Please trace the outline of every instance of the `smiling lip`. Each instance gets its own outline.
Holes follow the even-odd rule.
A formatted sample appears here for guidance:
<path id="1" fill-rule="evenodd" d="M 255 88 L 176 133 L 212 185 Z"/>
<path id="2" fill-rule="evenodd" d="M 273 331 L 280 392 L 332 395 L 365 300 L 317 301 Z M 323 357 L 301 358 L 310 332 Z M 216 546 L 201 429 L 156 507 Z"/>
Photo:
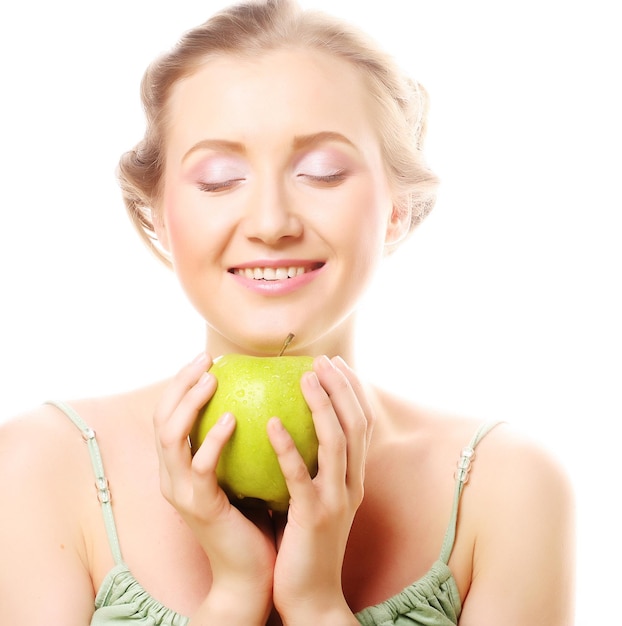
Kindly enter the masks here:
<path id="1" fill-rule="evenodd" d="M 316 261 L 312 262 L 296 260 L 286 260 L 282 261 L 257 261 L 233 267 L 228 270 L 244 287 L 261 292 L 267 292 L 282 295 L 298 288 L 314 279 L 318 271 L 325 266 L 323 262 Z"/>

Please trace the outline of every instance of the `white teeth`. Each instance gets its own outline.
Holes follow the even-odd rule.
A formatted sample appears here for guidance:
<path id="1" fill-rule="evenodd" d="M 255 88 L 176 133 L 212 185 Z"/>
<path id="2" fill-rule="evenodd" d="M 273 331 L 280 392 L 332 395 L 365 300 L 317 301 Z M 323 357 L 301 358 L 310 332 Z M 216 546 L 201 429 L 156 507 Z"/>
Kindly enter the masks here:
<path id="1" fill-rule="evenodd" d="M 287 268 L 278 268 L 275 273 L 275 276 L 277 280 L 281 280 L 289 278 L 288 277 L 288 272 Z"/>
<path id="2" fill-rule="evenodd" d="M 267 281 L 283 280 L 301 275 L 305 273 L 305 268 L 301 266 L 291 266 L 286 268 L 284 267 L 275 268 L 267 267 L 262 267 L 238 269 L 234 270 L 235 273 L 250 279 L 259 280 L 269 280 Z"/>

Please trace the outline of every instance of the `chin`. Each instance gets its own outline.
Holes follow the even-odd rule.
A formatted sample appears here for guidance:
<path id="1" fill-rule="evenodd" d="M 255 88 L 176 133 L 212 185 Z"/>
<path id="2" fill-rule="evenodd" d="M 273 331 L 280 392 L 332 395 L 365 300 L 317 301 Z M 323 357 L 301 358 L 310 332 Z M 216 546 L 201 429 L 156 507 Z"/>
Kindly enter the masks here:
<path id="1" fill-rule="evenodd" d="M 272 332 L 267 329 L 252 335 L 235 335 L 223 336 L 224 352 L 231 352 L 247 354 L 251 356 L 273 357 L 279 355 L 285 347 L 284 354 L 291 356 L 314 355 L 313 347 L 309 340 L 308 335 L 301 333 L 297 334 L 295 330 Z M 286 346 L 290 332 L 294 336 Z"/>
<path id="2" fill-rule="evenodd" d="M 288 332 L 281 332 L 273 335 L 267 332 L 252 336 L 231 336 L 224 339 L 224 345 L 229 347 L 224 352 L 247 354 L 251 356 L 277 356 L 282 350 L 288 336 Z M 295 354 L 294 347 L 290 345 L 287 349 L 287 354 Z"/>
<path id="3" fill-rule="evenodd" d="M 212 327 L 214 331 L 211 339 L 208 333 L 208 344 L 218 348 L 219 352 L 242 353 L 254 356 L 277 356 L 281 351 L 290 333 L 295 336 L 286 349 L 284 354 L 297 356 L 304 355 L 313 356 L 330 351 L 336 345 L 340 345 L 344 336 L 350 336 L 351 315 L 330 319 L 325 315 L 325 311 L 309 311 L 307 305 L 307 312 L 301 311 L 300 306 L 294 311 L 256 311 L 254 317 L 244 316 L 236 317 L 236 324 L 228 324 L 229 320 L 220 320 L 222 325 Z"/>

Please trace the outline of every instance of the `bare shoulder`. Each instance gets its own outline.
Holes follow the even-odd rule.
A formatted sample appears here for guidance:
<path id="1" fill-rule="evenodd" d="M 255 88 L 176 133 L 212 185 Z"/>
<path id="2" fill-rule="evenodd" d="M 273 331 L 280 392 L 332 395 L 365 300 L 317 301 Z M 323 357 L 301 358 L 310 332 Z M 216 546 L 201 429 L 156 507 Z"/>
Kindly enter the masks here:
<path id="1" fill-rule="evenodd" d="M 0 476 L 5 490 L 17 483 L 26 484 L 31 479 L 43 489 L 47 481 L 43 478 L 51 471 L 56 472 L 69 467 L 75 458 L 71 453 L 74 443 L 79 443 L 81 439 L 75 426 L 55 408 L 50 405 L 44 405 L 18 415 L 0 425 Z M 26 490 L 20 488 L 19 492 L 24 496 L 29 495 Z"/>
<path id="2" fill-rule="evenodd" d="M 94 596 L 87 565 L 87 557 L 81 529 L 82 518 L 76 514 L 75 496 L 81 489 L 82 475 L 79 448 L 82 442 L 79 432 L 75 438 L 75 427 L 51 406 L 44 406 L 5 422 L 0 428 L 0 497 L 3 509 L 0 544 L 4 567 L 0 568 L 0 621 L 8 623 L 86 623 Z M 75 612 L 75 617 L 65 611 L 69 605 Z"/>
<path id="3" fill-rule="evenodd" d="M 460 501 L 456 539 L 449 563 L 463 600 L 460 626 L 521 626 L 527 623 L 537 626 L 568 626 L 572 624 L 575 566 L 575 505 L 573 488 L 566 469 L 546 445 L 517 426 L 501 421 L 481 437 L 469 459 L 468 479 L 463 489 Z M 402 491 L 412 485 L 416 493 L 412 501 L 426 500 L 426 511 L 433 511 L 428 524 L 431 529 L 435 518 L 446 520 L 449 515 L 444 507 L 455 487 L 452 476 L 462 452 L 487 420 L 453 415 L 420 407 L 399 398 L 382 395 L 380 404 L 384 420 L 389 426 L 385 445 L 378 456 L 383 464 L 394 463 L 390 467 L 394 476 L 406 465 L 408 481 L 399 484 Z M 441 521 L 440 533 L 445 529 Z"/>
<path id="4" fill-rule="evenodd" d="M 467 452 L 466 486 L 461 505 L 463 512 L 461 522 L 463 526 L 473 525 L 473 536 L 481 552 L 486 544 L 498 540 L 507 543 L 507 533 L 510 523 L 517 533 L 531 525 L 539 529 L 556 523 L 565 524 L 574 517 L 574 491 L 566 469 L 547 446 L 520 428 L 502 420 L 487 420 L 439 412 L 404 403 L 399 405 L 401 420 L 412 422 L 410 429 L 419 446 L 432 450 L 445 466 L 450 458 L 455 467 L 465 449 L 473 444 L 474 452 Z"/>
<path id="5" fill-rule="evenodd" d="M 531 518 L 538 518 L 537 511 L 551 511 L 555 507 L 566 510 L 573 505 L 573 489 L 566 469 L 548 448 L 533 437 L 507 423 L 498 423 L 482 440 L 477 446 L 476 461 L 473 465 L 472 477 L 477 483 L 477 495 L 472 496 L 488 503 L 504 503 L 507 510 L 523 510 L 522 518 L 529 517 L 525 515 L 525 506 L 533 511 Z M 505 513 L 504 509 L 497 506 L 490 509 L 489 519 Z"/>
<path id="6" fill-rule="evenodd" d="M 0 530 L 0 551 L 4 564 L 0 571 L 0 623 L 62 623 L 67 625 L 88 623 L 92 614 L 95 593 L 92 573 L 97 556 L 94 550 L 93 532 L 104 532 L 89 451 L 78 427 L 57 407 L 46 404 L 14 417 L 0 425 L 0 500 L 2 504 L 2 524 Z M 134 445 L 140 432 L 146 440 L 149 431 L 140 423 L 145 412 L 140 410 L 151 396 L 148 392 L 141 391 L 105 398 L 73 401 L 69 403 L 86 424 L 96 430 L 98 438 L 130 447 Z M 119 423 L 125 419 L 129 437 L 115 437 Z"/>
<path id="7" fill-rule="evenodd" d="M 517 624 L 567 625 L 572 623 L 574 588 L 575 551 L 574 520 L 574 493 L 566 470 L 549 450 L 537 441 L 506 424 L 499 424 L 478 445 L 468 484 L 463 495 L 460 531 L 471 537 L 474 545 L 470 588 L 466 596 L 461 624 Z"/>
<path id="8" fill-rule="evenodd" d="M 50 468 L 69 468 L 81 458 L 89 458 L 82 454 L 75 455 L 71 453 L 84 447 L 79 428 L 62 409 L 52 404 L 45 404 L 18 415 L 0 424 L 0 461 L 3 472 L 24 471 L 28 476 L 42 470 L 49 472 Z M 121 423 L 127 432 L 132 434 L 144 428 L 151 416 L 151 409 L 158 395 L 159 385 L 104 397 L 77 399 L 62 403 L 70 411 L 77 415 L 82 424 L 99 432 L 116 431 Z"/>
<path id="9" fill-rule="evenodd" d="M 48 530 L 57 524 L 59 528 L 63 525 L 63 533 L 67 541 L 63 543 L 64 548 L 77 544 L 75 537 L 79 535 L 80 515 L 80 505 L 84 493 L 92 493 L 93 477 L 87 448 L 79 429 L 62 411 L 50 404 L 45 404 L 18 415 L 0 425 L 0 498 L 3 503 L 3 515 L 5 522 L 14 517 L 17 523 L 42 523 L 45 518 Z M 46 531 L 42 528 L 35 536 L 39 536 Z M 6 536 L 4 524 L 2 536 Z"/>
<path id="10" fill-rule="evenodd" d="M 531 498 L 550 492 L 563 499 L 572 500 L 572 488 L 565 468 L 545 445 L 518 427 L 505 421 L 458 415 L 423 407 L 402 398 L 380 392 L 382 409 L 387 423 L 391 424 L 395 438 L 407 445 L 415 445 L 433 450 L 438 457 L 458 459 L 462 450 L 477 439 L 475 455 L 470 466 L 469 479 L 477 481 L 477 490 L 480 497 L 498 498 L 504 493 L 512 494 L 516 498 Z"/>
<path id="11" fill-rule="evenodd" d="M 96 434 L 101 448 L 107 448 L 107 461 L 113 462 L 118 453 L 123 453 L 124 446 L 130 449 L 136 448 L 141 440 L 152 439 L 151 416 L 161 386 L 155 386 L 109 396 L 93 398 L 73 399 L 58 405 L 44 404 L 0 424 L 0 476 L 3 492 L 15 488 L 15 497 L 23 498 L 34 497 L 45 499 L 47 495 L 60 509 L 69 500 L 75 502 L 82 492 L 86 483 L 92 488 L 93 477 L 89 454 L 80 428 L 92 429 Z M 73 422 L 69 414 L 75 415 L 80 424 Z"/>

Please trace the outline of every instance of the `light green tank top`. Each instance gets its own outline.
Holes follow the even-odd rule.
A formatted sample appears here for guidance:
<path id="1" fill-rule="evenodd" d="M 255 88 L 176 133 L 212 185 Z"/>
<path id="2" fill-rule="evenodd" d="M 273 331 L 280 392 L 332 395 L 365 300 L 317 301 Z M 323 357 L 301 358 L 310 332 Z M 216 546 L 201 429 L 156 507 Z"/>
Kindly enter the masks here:
<path id="1" fill-rule="evenodd" d="M 460 497 L 467 480 L 475 447 L 479 442 L 498 422 L 485 423 L 478 429 L 468 446 L 462 449 L 455 476 L 456 483 L 451 515 L 439 557 L 426 574 L 396 595 L 381 603 L 362 610 L 355 615 L 362 626 L 456 626 L 461 612 L 461 601 L 456 583 L 447 564 L 453 548 L 455 538 Z M 190 619 L 165 607 L 147 593 L 135 578 L 123 560 L 112 510 L 110 493 L 95 433 L 69 405 L 58 402 L 49 402 L 67 415 L 80 430 L 89 450 L 106 529 L 115 565 L 106 576 L 96 596 L 91 626 L 120 626 L 132 623 L 145 626 L 185 626 Z"/>

